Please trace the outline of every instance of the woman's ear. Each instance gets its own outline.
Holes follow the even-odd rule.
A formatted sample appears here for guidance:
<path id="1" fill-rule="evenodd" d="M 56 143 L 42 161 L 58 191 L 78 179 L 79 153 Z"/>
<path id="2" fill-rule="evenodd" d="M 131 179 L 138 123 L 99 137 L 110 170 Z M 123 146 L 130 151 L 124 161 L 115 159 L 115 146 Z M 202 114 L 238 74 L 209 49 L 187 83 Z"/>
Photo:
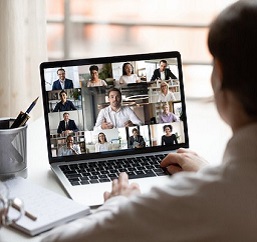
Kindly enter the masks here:
<path id="1" fill-rule="evenodd" d="M 216 92 L 221 90 L 223 79 L 223 73 L 221 64 L 219 60 L 215 58 L 214 61 L 213 70 L 211 79 L 212 87 L 215 94 Z"/>

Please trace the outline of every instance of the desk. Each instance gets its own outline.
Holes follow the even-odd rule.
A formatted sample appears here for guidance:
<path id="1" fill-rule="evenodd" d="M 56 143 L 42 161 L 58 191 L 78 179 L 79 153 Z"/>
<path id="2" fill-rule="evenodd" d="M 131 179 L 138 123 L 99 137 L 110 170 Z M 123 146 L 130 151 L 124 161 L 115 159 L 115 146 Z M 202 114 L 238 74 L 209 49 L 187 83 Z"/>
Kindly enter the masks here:
<path id="1" fill-rule="evenodd" d="M 189 132 L 190 149 L 198 151 L 199 155 L 205 157 L 211 164 L 216 165 L 220 163 L 227 140 L 231 137 L 231 132 L 228 126 L 220 119 L 213 102 L 206 100 L 187 100 L 187 109 Z M 44 129 L 44 124 L 43 117 L 37 120 L 29 123 L 28 128 L 28 179 L 33 182 L 47 188 L 64 196 L 66 196 L 64 191 L 51 171 L 48 163 L 46 143 Z M 22 242 L 28 241 L 32 242 L 40 241 L 42 235 L 31 238 L 9 228 L 0 228 L 0 242 Z"/>

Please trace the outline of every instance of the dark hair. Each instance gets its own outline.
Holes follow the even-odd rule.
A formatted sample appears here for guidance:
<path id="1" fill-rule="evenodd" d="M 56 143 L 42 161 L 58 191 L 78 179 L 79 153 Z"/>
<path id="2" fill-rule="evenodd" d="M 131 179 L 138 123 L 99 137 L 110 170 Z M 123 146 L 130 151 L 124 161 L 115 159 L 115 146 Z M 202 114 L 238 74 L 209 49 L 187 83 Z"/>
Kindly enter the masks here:
<path id="1" fill-rule="evenodd" d="M 171 132 L 173 129 L 172 125 L 165 125 L 163 126 L 163 130 L 164 132 L 167 127 L 170 128 Z"/>
<path id="2" fill-rule="evenodd" d="M 89 71 L 90 69 L 90 73 L 94 70 L 98 72 L 99 68 L 97 67 L 99 66 L 94 65 L 90 66 Z"/>
<path id="3" fill-rule="evenodd" d="M 168 64 L 166 60 L 163 59 L 162 61 L 161 59 L 159 63 L 164 62 L 162 63 Z"/>
<path id="4" fill-rule="evenodd" d="M 98 142 L 100 143 L 99 135 L 101 134 L 104 135 L 104 141 L 107 142 L 106 135 L 102 132 L 101 131 L 98 135 Z"/>
<path id="5" fill-rule="evenodd" d="M 125 67 L 126 65 L 130 65 L 132 68 L 132 75 L 134 72 L 133 68 L 134 69 L 132 64 L 128 62 L 127 62 L 123 64 L 122 69 L 122 75 L 126 75 Z"/>
<path id="6" fill-rule="evenodd" d="M 65 70 L 63 68 L 59 68 L 57 71 L 57 75 L 58 73 L 58 71 L 63 71 L 65 74 Z"/>
<path id="7" fill-rule="evenodd" d="M 64 112 L 63 114 L 63 118 L 65 114 L 69 114 L 68 115 L 70 114 L 68 112 Z"/>
<path id="8" fill-rule="evenodd" d="M 67 142 L 69 137 L 75 137 L 71 134 L 69 134 L 66 138 L 66 142 Z"/>
<path id="9" fill-rule="evenodd" d="M 59 94 L 60 98 L 61 96 L 61 94 L 64 93 L 67 95 L 67 92 L 64 90 L 62 90 Z"/>
<path id="10" fill-rule="evenodd" d="M 216 58 L 220 61 L 223 75 L 222 86 L 221 88 L 231 90 L 241 102 L 244 109 L 249 116 L 257 116 L 257 95 L 256 91 L 257 89 L 256 70 L 257 50 L 256 46 L 257 42 L 257 30 L 256 26 L 257 20 L 257 1 L 249 0 L 242 1 L 239 1 L 233 4 L 220 13 L 220 15 L 211 23 L 208 39 L 208 46 L 210 51 L 214 58 Z"/>
<path id="11" fill-rule="evenodd" d="M 133 128 L 132 130 L 132 134 L 134 131 L 137 131 L 139 135 L 139 130 L 137 128 Z"/>
<path id="12" fill-rule="evenodd" d="M 121 91 L 117 88 L 112 88 L 108 90 L 108 98 L 110 93 L 110 92 L 114 91 L 119 93 L 120 97 L 121 95 Z"/>

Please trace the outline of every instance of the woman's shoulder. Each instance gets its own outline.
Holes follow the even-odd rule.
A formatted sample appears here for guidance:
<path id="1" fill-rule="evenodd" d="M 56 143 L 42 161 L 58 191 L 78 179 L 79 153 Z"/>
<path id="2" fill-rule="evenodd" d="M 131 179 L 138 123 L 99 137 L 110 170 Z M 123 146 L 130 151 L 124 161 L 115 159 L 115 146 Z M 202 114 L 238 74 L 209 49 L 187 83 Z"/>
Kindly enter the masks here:
<path id="1" fill-rule="evenodd" d="M 91 79 L 90 78 L 87 82 L 87 87 L 90 87 L 92 83 Z"/>
<path id="2" fill-rule="evenodd" d="M 99 82 L 103 85 L 107 85 L 106 81 L 102 79 L 99 79 Z"/>

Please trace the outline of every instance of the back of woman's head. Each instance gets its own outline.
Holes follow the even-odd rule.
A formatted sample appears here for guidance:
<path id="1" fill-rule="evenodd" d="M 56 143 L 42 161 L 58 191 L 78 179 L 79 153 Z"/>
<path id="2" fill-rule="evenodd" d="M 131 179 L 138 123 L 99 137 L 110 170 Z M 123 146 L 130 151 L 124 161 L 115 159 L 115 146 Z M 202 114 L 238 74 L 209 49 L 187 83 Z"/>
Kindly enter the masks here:
<path id="1" fill-rule="evenodd" d="M 209 49 L 214 58 L 218 59 L 220 61 L 223 75 L 222 88 L 225 89 L 231 90 L 241 102 L 246 112 L 249 116 L 256 117 L 257 115 L 257 79 L 256 75 L 257 61 L 257 30 L 256 26 L 257 20 L 257 0 L 242 0 L 233 4 L 224 10 L 211 24 L 208 39 L 208 43 Z"/>

